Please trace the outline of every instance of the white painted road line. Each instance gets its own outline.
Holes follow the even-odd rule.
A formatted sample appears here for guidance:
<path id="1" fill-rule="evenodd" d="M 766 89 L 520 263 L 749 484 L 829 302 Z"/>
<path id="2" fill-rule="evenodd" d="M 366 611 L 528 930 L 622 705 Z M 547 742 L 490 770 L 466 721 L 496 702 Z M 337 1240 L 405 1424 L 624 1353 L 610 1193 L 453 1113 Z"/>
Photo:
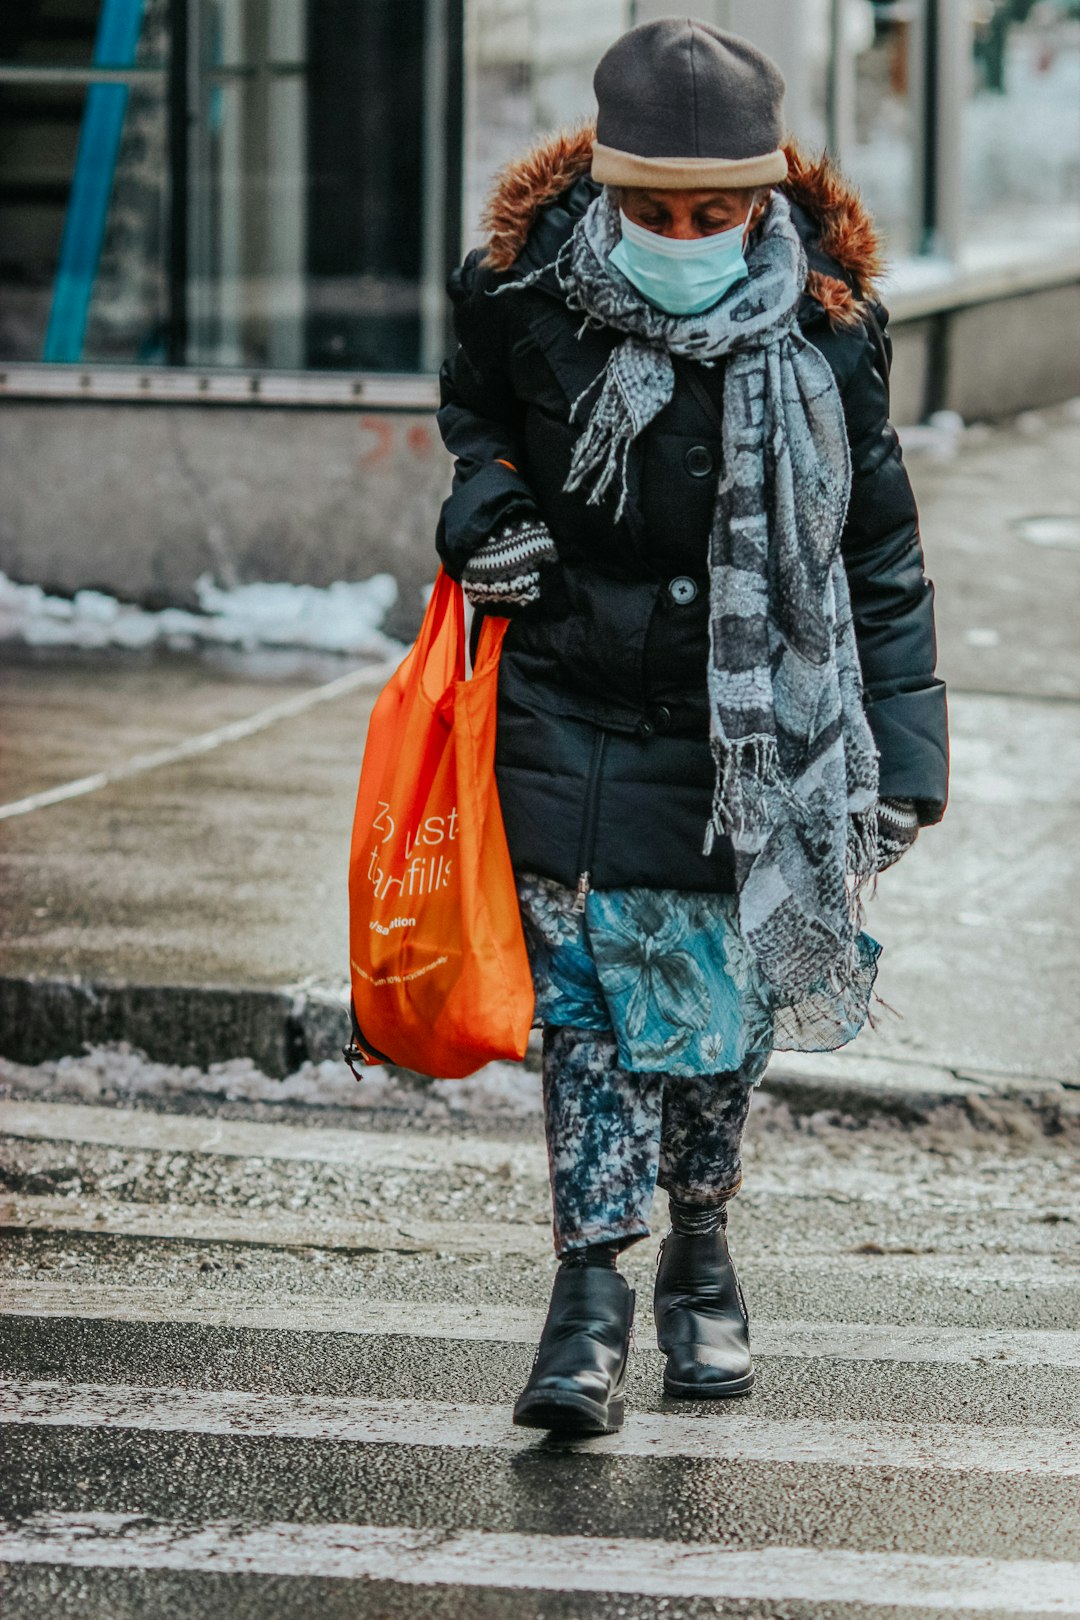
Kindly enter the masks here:
<path id="1" fill-rule="evenodd" d="M 553 1261 L 549 1206 L 531 1222 L 428 1221 L 406 1217 L 395 1223 L 359 1218 L 354 1220 L 309 1210 L 297 1214 L 265 1207 L 249 1213 L 223 1214 L 219 1206 L 148 1203 L 120 1203 L 78 1195 L 43 1197 L 19 1194 L 0 1196 L 0 1230 L 45 1231 L 81 1236 L 118 1236 L 138 1241 L 219 1243 L 285 1249 L 299 1248 L 346 1252 L 516 1254 Z M 973 1288 L 1066 1288 L 1073 1278 L 1054 1254 L 1023 1253 L 1021 1271 L 1015 1258 L 977 1252 L 876 1255 L 846 1251 L 806 1256 L 756 1252 L 752 1262 L 757 1280 L 818 1277 L 825 1282 L 840 1275 L 878 1281 L 904 1277 L 947 1281 L 969 1292 Z M 663 1204 L 657 1204 L 652 1242 L 660 1241 Z"/>
<path id="2" fill-rule="evenodd" d="M 0 1315 L 166 1324 L 177 1323 L 322 1334 L 389 1335 L 507 1344 L 535 1342 L 544 1323 L 545 1308 L 472 1306 L 438 1301 L 413 1302 L 346 1300 L 301 1294 L 223 1294 L 216 1289 L 144 1289 L 132 1286 L 13 1282 L 0 1282 Z"/>
<path id="3" fill-rule="evenodd" d="M 323 1334 L 398 1336 L 509 1344 L 536 1342 L 543 1324 L 545 1309 L 464 1305 L 443 1301 L 362 1301 L 289 1293 L 251 1295 L 214 1289 L 174 1289 L 86 1283 L 6 1281 L 0 1290 L 3 1315 L 148 1323 L 178 1323 Z M 768 1322 L 756 1319 L 752 1345 L 757 1356 L 866 1362 L 1042 1367 L 1070 1370 L 1080 1368 L 1080 1333 L 1066 1330 L 991 1329 L 851 1323 Z"/>
<path id="4" fill-rule="evenodd" d="M 0 1379 L 0 1420 L 3 1424 L 294 1439 L 370 1444 L 523 1451 L 538 1443 L 536 1434 L 513 1427 L 508 1412 L 488 1404 L 274 1395 L 262 1393 Z M 763 1419 L 754 1412 L 722 1412 L 709 1419 L 679 1414 L 636 1413 L 620 1433 L 565 1444 L 606 1455 L 686 1458 L 817 1466 L 874 1467 L 1004 1474 L 1046 1478 L 1080 1478 L 1080 1431 L 1025 1427 Z"/>
<path id="5" fill-rule="evenodd" d="M 0 1563 L 43 1563 L 82 1568 L 149 1569 L 387 1581 L 408 1584 L 555 1592 L 599 1592 L 646 1596 L 739 1598 L 777 1601 L 813 1598 L 814 1603 L 882 1605 L 898 1609 L 992 1610 L 1018 1614 L 1080 1615 L 1080 1563 L 928 1556 L 796 1547 L 731 1550 L 705 1544 L 583 1537 L 334 1524 L 270 1523 L 247 1528 L 216 1521 L 199 1526 L 147 1523 L 144 1515 L 42 1513 L 0 1530 Z"/>
<path id="6" fill-rule="evenodd" d="M 448 1252 L 553 1255 L 549 1216 L 533 1224 L 403 1220 L 397 1223 L 326 1216 L 310 1211 L 295 1215 L 261 1208 L 248 1213 L 222 1214 L 216 1205 L 118 1203 L 80 1198 L 45 1198 L 17 1195 L 0 1199 L 0 1228 L 121 1236 L 136 1239 L 227 1243 L 279 1248 L 312 1248 L 351 1252 Z"/>
<path id="7" fill-rule="evenodd" d="M 71 781 L 0 806 L 0 819 L 11 818 L 97 791 L 145 772 L 214 750 L 228 743 L 242 740 L 286 719 L 299 715 L 317 705 L 355 691 L 382 687 L 401 661 L 395 658 L 379 664 L 358 669 L 243 718 L 154 751 L 132 757 L 113 768 Z"/>
<path id="8" fill-rule="evenodd" d="M 319 1163 L 341 1167 L 423 1171 L 435 1169 L 468 1168 L 511 1175 L 547 1176 L 547 1161 L 544 1143 L 501 1143 L 442 1134 L 398 1133 L 323 1129 L 94 1106 L 4 1100 L 0 1102 L 0 1134 L 23 1139 L 70 1142 L 135 1151 L 200 1154 Z"/>
<path id="9" fill-rule="evenodd" d="M 1006 1366 L 1080 1368 L 1080 1333 L 1066 1330 L 987 1329 L 922 1325 L 764 1322 L 758 1317 L 753 1326 L 752 1340 L 755 1355 L 805 1359 L 930 1364 L 987 1363 L 994 1367 Z"/>

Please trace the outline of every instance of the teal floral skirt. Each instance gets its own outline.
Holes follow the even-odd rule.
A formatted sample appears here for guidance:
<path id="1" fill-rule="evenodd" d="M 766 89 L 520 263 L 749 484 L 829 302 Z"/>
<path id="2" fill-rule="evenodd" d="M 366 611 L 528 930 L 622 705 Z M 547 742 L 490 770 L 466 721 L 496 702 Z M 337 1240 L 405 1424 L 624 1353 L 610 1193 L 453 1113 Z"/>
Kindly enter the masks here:
<path id="1" fill-rule="evenodd" d="M 520 873 L 517 888 L 536 996 L 538 1024 L 615 1032 L 621 1069 L 692 1076 L 739 1070 L 748 1059 L 777 1050 L 831 1050 L 853 1039 L 866 1022 L 881 946 L 865 932 L 858 936 L 858 971 L 842 996 L 826 986 L 802 999 L 797 1007 L 776 1007 L 737 928 L 735 895 L 637 888 L 588 892 L 583 912 L 575 909 L 575 892 L 544 877 Z"/>

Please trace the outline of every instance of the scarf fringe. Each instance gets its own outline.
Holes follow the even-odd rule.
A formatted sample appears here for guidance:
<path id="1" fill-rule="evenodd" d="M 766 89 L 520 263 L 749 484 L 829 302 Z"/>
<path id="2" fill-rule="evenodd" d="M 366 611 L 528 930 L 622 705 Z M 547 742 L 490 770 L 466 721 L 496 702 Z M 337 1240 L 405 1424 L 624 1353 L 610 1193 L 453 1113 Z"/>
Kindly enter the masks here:
<path id="1" fill-rule="evenodd" d="M 902 1021 L 905 1015 L 882 998 L 875 989 L 872 993 L 872 1003 L 883 1008 L 897 1019 Z M 871 1019 L 871 1027 L 876 1029 L 877 1023 Z M 868 1009 L 868 1019 L 870 1015 Z"/>
<path id="2" fill-rule="evenodd" d="M 569 238 L 559 250 L 554 259 L 523 276 L 510 281 L 503 282 L 499 287 L 486 289 L 486 296 L 497 297 L 507 292 L 524 290 L 533 286 L 547 273 L 553 272 L 562 288 L 566 274 L 562 260 L 568 259 L 572 244 Z M 578 304 L 572 307 L 582 309 L 584 305 Z"/>
<path id="3" fill-rule="evenodd" d="M 577 419 L 578 408 L 596 386 L 603 381 L 605 374 L 602 370 L 588 382 L 571 404 L 569 414 L 569 420 L 572 425 Z"/>
<path id="4" fill-rule="evenodd" d="M 605 402 L 603 391 L 574 449 L 569 472 L 564 488 L 568 493 L 577 490 L 591 473 L 597 473 L 585 504 L 592 506 L 599 504 L 616 478 L 620 478 L 620 492 L 614 517 L 616 523 L 621 520 L 628 496 L 628 461 L 633 435 L 633 425 L 626 413 L 622 413 Z M 593 386 L 591 382 L 574 403 L 570 413 L 572 421 L 581 399 Z"/>
<path id="5" fill-rule="evenodd" d="M 800 804 L 780 770 L 776 739 L 758 734 L 734 745 L 713 743 L 718 772 L 712 814 L 706 832 L 702 853 L 712 855 L 717 837 L 764 829 L 762 797 L 765 788 L 775 789 L 797 808 Z M 860 941 L 864 919 L 864 899 L 876 892 L 878 865 L 878 819 L 876 802 L 865 810 L 849 813 L 845 854 L 845 876 L 847 895 L 845 936 L 829 967 L 814 984 L 803 986 L 802 995 L 824 987 L 843 1005 L 864 966 Z M 757 819 L 752 824 L 748 819 L 746 784 L 751 784 L 753 802 L 749 808 Z"/>
<path id="6" fill-rule="evenodd" d="M 859 937 L 862 932 L 864 920 L 864 901 L 868 888 L 872 896 L 876 889 L 878 853 L 878 818 L 876 803 L 864 811 L 849 813 L 845 859 L 848 931 L 843 948 L 826 976 L 826 984 L 839 998 L 846 995 L 861 968 L 861 950 Z"/>
<path id="7" fill-rule="evenodd" d="M 772 788 L 789 801 L 794 797 L 782 772 L 776 737 L 766 734 L 754 734 L 733 743 L 715 740 L 712 744 L 716 775 L 711 816 L 706 831 L 703 853 L 707 856 L 712 853 L 717 836 L 733 836 L 761 830 L 767 825 L 764 803 L 765 790 Z"/>
<path id="8" fill-rule="evenodd" d="M 864 901 L 868 888 L 871 894 L 875 891 L 878 866 L 878 818 L 876 802 L 866 810 L 850 814 L 848 820 L 845 865 L 848 894 L 848 917 L 851 940 L 848 954 L 857 947 L 857 936 L 861 932 L 864 920 Z"/>
<path id="9" fill-rule="evenodd" d="M 879 834 L 877 806 L 876 802 L 865 810 L 849 813 L 845 864 L 848 875 L 855 880 L 856 893 L 861 893 L 870 882 L 876 887 L 879 856 Z"/>

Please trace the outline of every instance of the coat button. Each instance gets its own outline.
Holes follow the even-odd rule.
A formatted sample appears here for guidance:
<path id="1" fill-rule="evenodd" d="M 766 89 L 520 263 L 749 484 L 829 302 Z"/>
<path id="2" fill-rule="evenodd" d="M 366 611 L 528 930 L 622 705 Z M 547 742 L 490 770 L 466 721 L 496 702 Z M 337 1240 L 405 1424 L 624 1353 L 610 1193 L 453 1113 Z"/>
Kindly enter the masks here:
<path id="1" fill-rule="evenodd" d="M 691 446 L 686 452 L 684 459 L 685 466 L 690 475 L 699 478 L 706 477 L 712 472 L 714 465 L 714 458 L 708 447 L 702 444 L 697 444 Z"/>
<path id="2" fill-rule="evenodd" d="M 692 578 L 685 576 L 680 576 L 675 578 L 669 583 L 668 590 L 673 601 L 679 606 L 688 605 L 694 601 L 698 593 L 698 586 Z"/>
<path id="3" fill-rule="evenodd" d="M 672 717 L 670 709 L 666 705 L 661 705 L 656 708 L 653 713 L 653 721 L 657 730 L 663 731 L 669 728 L 672 721 Z"/>
<path id="4" fill-rule="evenodd" d="M 650 737 L 654 734 L 656 728 L 654 722 L 648 716 L 644 716 L 638 722 L 636 728 L 636 734 L 639 738 L 646 739 Z"/>

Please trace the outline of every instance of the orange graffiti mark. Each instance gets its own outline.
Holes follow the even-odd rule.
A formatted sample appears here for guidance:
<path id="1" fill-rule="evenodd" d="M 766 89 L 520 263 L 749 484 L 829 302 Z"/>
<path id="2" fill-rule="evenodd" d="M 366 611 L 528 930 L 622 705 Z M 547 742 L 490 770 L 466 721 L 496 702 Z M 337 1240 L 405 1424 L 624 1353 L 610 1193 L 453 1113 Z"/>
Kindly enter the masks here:
<path id="1" fill-rule="evenodd" d="M 378 463 L 392 456 L 394 433 L 392 423 L 386 418 L 373 415 L 361 416 L 359 423 L 361 433 L 369 433 L 374 435 L 375 442 L 371 447 L 361 452 L 360 465 L 368 466 Z"/>

